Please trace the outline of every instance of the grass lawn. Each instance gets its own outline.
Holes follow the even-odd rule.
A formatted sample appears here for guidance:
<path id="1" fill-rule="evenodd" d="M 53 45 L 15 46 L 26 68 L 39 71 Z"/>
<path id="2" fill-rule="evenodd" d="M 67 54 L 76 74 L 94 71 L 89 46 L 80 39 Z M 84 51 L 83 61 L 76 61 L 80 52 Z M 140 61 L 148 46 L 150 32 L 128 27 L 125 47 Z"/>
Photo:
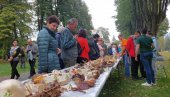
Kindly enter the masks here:
<path id="1" fill-rule="evenodd" d="M 166 79 L 164 71 L 162 67 L 163 66 L 159 66 L 158 71 L 157 84 L 156 86 L 148 87 L 141 86 L 142 83 L 146 81 L 145 80 L 141 80 L 135 81 L 129 78 L 129 79 L 124 78 L 123 69 L 121 66 L 121 73 L 119 78 L 116 71 L 114 71 L 108 79 L 102 91 L 99 96 L 100 97 L 170 97 L 170 59 L 170 52 L 162 52 L 164 53 L 160 53 L 165 57 L 166 60 L 162 62 L 158 62 L 157 64 L 160 64 L 164 66 L 167 74 L 167 78 Z"/>
<path id="2" fill-rule="evenodd" d="M 9 62 L 1 61 L 0 62 L 0 77 L 9 76 L 11 73 L 11 67 Z M 22 64 L 18 63 L 17 69 L 20 74 L 23 73 L 29 72 L 30 69 L 28 61 L 26 64 L 26 68 L 25 69 L 21 69 L 20 66 Z"/>

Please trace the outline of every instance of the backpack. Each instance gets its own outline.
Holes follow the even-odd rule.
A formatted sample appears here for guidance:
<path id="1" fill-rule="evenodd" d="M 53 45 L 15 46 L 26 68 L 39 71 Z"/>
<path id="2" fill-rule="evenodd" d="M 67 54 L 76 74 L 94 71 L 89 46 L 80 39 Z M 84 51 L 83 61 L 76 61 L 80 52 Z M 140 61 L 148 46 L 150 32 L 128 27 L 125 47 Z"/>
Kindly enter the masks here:
<path id="1" fill-rule="evenodd" d="M 79 42 L 77 42 L 78 55 L 79 57 L 81 55 L 84 49 L 85 48 L 81 48 L 81 44 L 80 46 Z"/>

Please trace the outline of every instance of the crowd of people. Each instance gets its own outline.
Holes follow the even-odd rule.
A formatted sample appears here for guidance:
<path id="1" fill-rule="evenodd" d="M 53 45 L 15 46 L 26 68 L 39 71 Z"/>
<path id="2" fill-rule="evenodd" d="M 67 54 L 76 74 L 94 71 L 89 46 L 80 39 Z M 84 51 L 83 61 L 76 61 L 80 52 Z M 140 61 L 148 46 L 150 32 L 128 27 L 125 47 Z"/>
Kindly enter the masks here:
<path id="1" fill-rule="evenodd" d="M 118 37 L 120 41 L 120 45 L 115 43 L 111 43 L 111 45 L 107 47 L 102 38 L 97 34 L 91 35 L 87 30 L 82 28 L 76 31 L 78 24 L 78 20 L 74 18 L 68 20 L 66 27 L 59 27 L 61 21 L 54 15 L 47 17 L 46 24 L 38 34 L 37 41 L 37 45 L 33 43 L 31 39 L 28 39 L 27 44 L 26 51 L 28 59 L 30 66 L 30 74 L 29 78 L 36 74 L 35 69 L 36 57 L 38 53 L 38 73 L 49 73 L 56 69 L 58 70 L 73 66 L 77 63 L 82 64 L 91 60 L 95 60 L 106 55 L 117 55 L 123 58 L 123 60 L 125 67 L 125 75 L 128 79 L 131 76 L 133 80 L 137 80 L 145 77 L 147 82 L 141 85 L 147 86 L 151 86 L 155 84 L 156 71 L 155 62 L 156 62 L 157 46 L 155 39 L 151 33 L 145 29 L 142 32 L 142 36 L 139 31 L 136 32 L 127 39 L 124 38 L 123 35 L 119 35 Z M 21 52 L 21 56 L 25 56 L 22 49 L 17 44 L 17 39 L 12 42 L 13 45 L 10 50 L 10 55 L 9 60 L 12 68 L 11 79 L 16 78 L 17 80 L 20 76 L 16 68 L 19 61 L 19 55 Z M 139 66 L 140 68 L 141 77 L 139 77 L 138 70 Z M 22 61 L 22 67 L 25 67 L 25 63 Z"/>
<path id="2" fill-rule="evenodd" d="M 78 24 L 78 20 L 74 18 L 71 18 L 67 23 L 66 27 L 58 27 L 60 23 L 60 20 L 54 15 L 47 17 L 46 24 L 38 34 L 36 45 L 31 39 L 28 39 L 27 42 L 26 50 L 24 53 L 24 46 L 20 47 L 17 40 L 13 40 L 12 42 L 12 46 L 10 50 L 9 57 L 8 61 L 10 61 L 12 70 L 11 75 L 11 79 L 15 79 L 13 78 L 19 79 L 20 75 L 17 70 L 17 66 L 20 60 L 21 60 L 21 68 L 25 68 L 25 57 L 27 57 L 28 61 L 30 65 L 30 73 L 29 78 L 36 74 L 35 68 L 36 58 L 38 54 L 38 72 L 36 72 L 40 74 L 43 73 L 49 73 L 56 69 L 58 70 L 73 66 L 77 63 L 82 64 L 89 61 L 90 60 L 95 60 L 108 54 L 107 45 L 103 43 L 105 42 L 103 40 L 98 34 L 92 35 L 85 29 L 81 28 L 77 31 L 76 31 Z M 26 51 L 26 55 L 25 54 Z"/>
<path id="3" fill-rule="evenodd" d="M 123 58 L 124 63 L 125 67 L 125 75 L 127 78 L 131 76 L 133 80 L 139 80 L 145 78 L 146 78 L 146 82 L 141 85 L 145 86 L 149 86 L 156 85 L 155 78 L 156 78 L 157 70 L 155 63 L 156 63 L 156 59 L 158 50 L 158 45 L 156 39 L 149 30 L 148 32 L 147 29 L 143 29 L 141 34 L 140 31 L 135 32 L 133 36 L 132 34 L 128 39 L 126 39 L 121 35 L 118 36 L 119 40 L 121 41 L 122 51 L 120 54 Z M 140 70 L 141 75 L 139 78 L 138 70 Z M 131 69 L 130 68 L 131 66 Z M 130 72 L 131 71 L 131 74 Z"/>

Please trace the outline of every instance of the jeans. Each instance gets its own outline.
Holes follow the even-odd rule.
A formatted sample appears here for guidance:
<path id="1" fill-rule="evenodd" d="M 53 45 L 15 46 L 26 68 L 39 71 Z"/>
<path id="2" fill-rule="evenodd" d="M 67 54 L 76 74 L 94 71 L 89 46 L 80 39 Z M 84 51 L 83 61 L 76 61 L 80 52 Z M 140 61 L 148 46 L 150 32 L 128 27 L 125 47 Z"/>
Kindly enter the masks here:
<path id="1" fill-rule="evenodd" d="M 126 77 L 130 77 L 130 68 L 129 57 L 126 53 L 124 56 L 123 54 L 123 60 L 125 67 L 125 75 Z"/>
<path id="2" fill-rule="evenodd" d="M 34 58 L 33 60 L 29 60 L 30 68 L 30 77 L 34 75 L 35 74 L 36 74 L 35 70 L 34 66 L 35 68 L 35 64 L 36 60 Z"/>
<path id="3" fill-rule="evenodd" d="M 153 72 L 152 65 L 152 61 L 153 55 L 152 51 L 150 52 L 145 52 L 140 54 L 140 58 L 142 63 L 143 63 L 146 73 L 146 79 L 147 83 L 152 84 L 150 83 L 155 83 L 154 70 Z"/>
<path id="4" fill-rule="evenodd" d="M 141 77 L 146 78 L 146 71 L 144 70 L 144 66 L 141 61 L 140 59 L 140 55 L 137 56 L 138 59 L 137 64 L 139 64 L 140 69 Z"/>
<path id="5" fill-rule="evenodd" d="M 11 79 L 14 79 L 15 77 L 16 75 L 17 77 L 20 76 L 17 70 L 17 66 L 19 62 L 20 61 L 11 61 L 10 63 L 12 68 L 11 77 Z"/>

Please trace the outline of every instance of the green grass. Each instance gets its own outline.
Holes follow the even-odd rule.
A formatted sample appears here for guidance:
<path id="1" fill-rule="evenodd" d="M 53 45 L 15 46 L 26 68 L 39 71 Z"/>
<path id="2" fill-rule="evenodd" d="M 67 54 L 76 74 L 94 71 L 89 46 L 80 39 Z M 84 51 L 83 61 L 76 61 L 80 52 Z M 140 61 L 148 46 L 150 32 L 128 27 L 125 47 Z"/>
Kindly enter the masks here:
<path id="1" fill-rule="evenodd" d="M 164 62 L 159 62 L 156 64 L 160 64 L 164 66 L 167 74 L 167 78 L 166 79 L 165 74 L 163 68 L 160 66 L 158 70 L 157 83 L 157 85 L 156 86 L 148 87 L 141 86 L 142 83 L 146 81 L 145 80 L 141 80 L 135 81 L 130 78 L 125 78 L 123 73 L 123 69 L 121 66 L 121 73 L 119 78 L 116 71 L 113 71 L 111 75 L 108 79 L 99 96 L 100 97 L 170 97 L 170 61 L 162 61 Z"/>
<path id="2" fill-rule="evenodd" d="M 11 67 L 9 62 L 4 61 L 0 61 L 0 77 L 9 76 L 11 73 Z M 27 62 L 26 64 L 26 68 L 25 69 L 21 69 L 20 66 L 22 64 L 18 63 L 17 69 L 20 74 L 22 73 L 26 73 L 29 72 L 30 68 L 29 64 Z"/>

